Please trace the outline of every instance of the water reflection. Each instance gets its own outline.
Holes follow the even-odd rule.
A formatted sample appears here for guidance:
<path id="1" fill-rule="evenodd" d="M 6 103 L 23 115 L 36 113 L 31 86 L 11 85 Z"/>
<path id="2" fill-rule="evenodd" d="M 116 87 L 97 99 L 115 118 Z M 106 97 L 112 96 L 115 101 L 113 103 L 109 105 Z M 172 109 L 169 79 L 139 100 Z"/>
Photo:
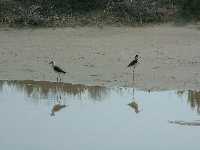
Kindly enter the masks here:
<path id="1" fill-rule="evenodd" d="M 130 102 L 128 105 L 136 112 L 134 113 L 139 113 L 140 112 L 138 104 L 134 101 Z"/>
<path id="2" fill-rule="evenodd" d="M 87 96 L 96 101 L 98 101 L 103 100 L 103 96 L 104 97 L 109 93 L 109 89 L 101 86 L 87 86 L 78 84 L 74 84 L 66 83 L 59 84 L 55 82 L 41 81 L 36 81 L 27 80 L 23 81 L 0 81 L 0 90 L 2 90 L 4 85 L 6 85 L 10 87 L 15 87 L 17 90 L 22 91 L 26 91 L 24 92 L 28 95 L 26 96 L 33 98 L 37 100 L 42 99 L 55 99 L 52 101 L 57 101 L 58 99 L 57 97 L 60 97 L 65 95 L 66 94 L 70 96 L 78 96 L 81 100 L 82 95 L 88 94 L 87 95 Z M 55 95 L 56 97 L 57 98 L 53 98 Z"/>
<path id="3" fill-rule="evenodd" d="M 177 91 L 177 95 L 180 97 L 182 97 L 185 93 L 187 96 L 187 100 L 189 104 L 192 109 L 196 110 L 196 112 L 200 114 L 200 91 L 192 90 L 184 91 L 186 90 L 179 90 L 181 91 Z"/>
<path id="4" fill-rule="evenodd" d="M 60 94 L 58 93 L 56 102 L 53 106 L 51 110 L 51 112 L 50 116 L 55 116 L 55 113 L 60 111 L 62 109 L 66 107 L 67 106 L 69 106 L 65 104 L 61 104 L 64 102 L 62 98 L 62 95 L 58 95 Z"/>
<path id="5" fill-rule="evenodd" d="M 186 121 L 177 120 L 175 121 L 169 121 L 170 124 L 175 124 L 185 126 L 200 126 L 200 121 L 194 121 L 190 122 Z"/>
<path id="6" fill-rule="evenodd" d="M 193 91 L 189 90 L 188 93 L 188 101 L 190 104 L 191 108 L 196 109 L 197 112 L 200 113 L 200 92 L 198 91 Z"/>
<path id="7" fill-rule="evenodd" d="M 153 91 L 149 92 L 130 88 L 116 88 L 118 87 L 109 88 L 94 86 L 90 86 L 66 84 L 59 84 L 39 81 L 35 82 L 31 81 L 1 81 L 0 102 L 0 116 L 1 120 L 0 137 L 0 149 L 14 149 L 18 150 L 30 148 L 40 150 L 52 150 L 61 145 L 60 149 L 80 149 L 99 150 L 103 149 L 108 150 L 116 150 L 121 149 L 132 150 L 134 144 L 134 148 L 143 150 L 148 149 L 160 149 L 160 147 L 167 147 L 167 149 L 179 149 L 183 150 L 194 149 L 198 149 L 200 135 L 198 133 L 196 128 L 191 128 L 181 127 L 178 125 L 193 126 L 198 126 L 200 121 L 172 121 L 168 122 L 168 120 L 198 120 L 199 114 L 191 110 L 187 103 L 188 99 L 188 91 L 182 92 L 181 98 L 175 91 Z M 127 104 L 134 101 L 132 109 Z M 142 105 L 142 112 L 137 115 L 135 113 L 141 110 Z M 195 137 L 192 141 L 190 137 Z M 191 96 L 193 100 L 195 96 Z M 185 140 L 183 142 L 180 138 Z M 56 116 L 54 118 L 50 116 Z"/>
<path id="8" fill-rule="evenodd" d="M 136 102 L 135 97 L 135 89 L 134 87 L 132 91 L 134 92 L 132 93 L 133 95 L 132 101 L 127 105 L 129 106 L 136 112 L 134 113 L 139 113 L 140 112 L 138 103 Z"/>
<path id="9" fill-rule="evenodd" d="M 55 104 L 52 109 L 51 112 L 51 116 L 55 116 L 55 112 L 57 112 L 66 107 L 68 105 L 63 104 L 65 105 L 57 104 Z"/>
<path id="10" fill-rule="evenodd" d="M 82 100 L 85 96 L 89 97 L 85 99 L 90 99 L 96 101 L 100 101 L 104 100 L 106 96 L 110 95 L 110 90 L 113 88 L 108 88 L 100 86 L 89 86 L 78 84 L 65 83 L 59 84 L 55 82 L 41 81 L 33 81 L 29 80 L 21 81 L 16 81 L 12 80 L 14 81 L 0 81 L 0 91 L 2 91 L 5 85 L 6 86 L 15 88 L 19 91 L 23 91 L 27 96 L 32 98 L 34 99 L 34 103 L 39 103 L 44 99 L 48 100 L 49 103 L 55 105 L 59 103 L 60 104 L 66 105 L 66 99 L 61 99 L 61 97 L 68 96 L 78 97 L 78 99 Z M 186 91 L 184 90 L 180 90 L 176 92 L 179 97 L 182 97 L 187 95 L 187 100 L 191 108 L 194 109 L 200 114 L 200 91 L 190 90 Z M 135 97 L 135 88 L 129 89 L 131 88 L 116 88 L 115 91 L 116 91 L 122 95 L 123 95 L 124 91 L 128 90 L 128 89 L 132 90 L 132 97 L 130 94 L 130 99 L 131 101 L 127 104 L 137 113 L 141 112 L 140 111 L 138 101 Z M 148 90 L 143 90 L 150 94 L 152 93 Z M 57 100 L 60 99 L 59 101 Z"/>

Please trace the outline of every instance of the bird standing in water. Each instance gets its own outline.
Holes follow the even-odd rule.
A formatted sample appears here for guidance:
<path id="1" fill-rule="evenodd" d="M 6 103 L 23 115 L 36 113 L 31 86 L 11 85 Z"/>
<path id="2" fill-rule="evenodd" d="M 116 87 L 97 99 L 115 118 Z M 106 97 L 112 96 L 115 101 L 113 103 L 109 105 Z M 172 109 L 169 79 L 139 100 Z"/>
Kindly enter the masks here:
<path id="1" fill-rule="evenodd" d="M 57 82 L 60 80 L 61 83 L 61 77 L 60 76 L 61 74 L 65 74 L 66 72 L 62 69 L 60 67 L 56 66 L 54 61 L 52 61 L 48 64 L 52 65 L 53 70 L 57 73 L 58 73 L 59 79 L 57 76 Z"/>
<path id="2" fill-rule="evenodd" d="M 133 81 L 134 79 L 134 70 L 137 64 L 138 64 L 138 60 L 139 56 L 137 55 L 135 55 L 135 59 L 130 62 L 127 67 L 133 67 Z"/>

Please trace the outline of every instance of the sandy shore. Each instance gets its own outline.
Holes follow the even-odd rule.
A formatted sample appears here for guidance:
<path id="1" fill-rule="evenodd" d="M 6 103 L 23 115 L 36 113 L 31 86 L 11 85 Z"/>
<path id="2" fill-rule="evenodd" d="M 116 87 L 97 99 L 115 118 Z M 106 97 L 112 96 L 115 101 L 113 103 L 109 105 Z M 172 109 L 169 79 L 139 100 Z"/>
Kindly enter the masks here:
<path id="1" fill-rule="evenodd" d="M 183 89 L 200 89 L 200 30 L 192 26 L 178 27 L 170 25 L 155 26 L 138 28 L 126 27 L 105 27 L 101 29 L 93 27 L 75 28 L 22 29 L 0 28 L 0 80 L 43 80 L 56 81 L 56 76 L 48 64 L 50 58 L 53 58 L 58 65 L 68 72 L 63 78 L 63 81 L 67 83 L 76 83 L 94 85 L 117 86 L 134 86 L 138 88 L 146 90 Z M 132 79 L 132 71 L 126 67 L 133 57 L 138 53 L 141 57 L 140 63 L 135 72 L 135 81 L 134 85 Z"/>

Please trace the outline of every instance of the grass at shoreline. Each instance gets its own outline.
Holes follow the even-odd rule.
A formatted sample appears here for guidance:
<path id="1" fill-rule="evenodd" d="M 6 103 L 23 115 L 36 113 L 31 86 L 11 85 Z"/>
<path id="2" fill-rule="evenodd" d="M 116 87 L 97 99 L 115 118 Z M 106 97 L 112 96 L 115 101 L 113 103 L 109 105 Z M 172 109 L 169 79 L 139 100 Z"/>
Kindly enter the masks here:
<path id="1" fill-rule="evenodd" d="M 96 5 L 97 9 L 91 9 L 88 11 L 85 7 L 85 10 L 79 9 L 73 10 L 65 8 L 67 7 L 59 6 L 58 8 L 54 8 L 51 6 L 47 6 L 43 4 L 34 2 L 25 4 L 17 0 L 8 0 L 4 2 L 0 1 L 0 24 L 4 24 L 8 25 L 12 27 L 19 26 L 30 26 L 53 27 L 63 27 L 86 26 L 96 26 L 101 27 L 104 25 L 119 25 L 117 26 L 124 25 L 134 26 L 141 25 L 151 23 L 161 23 L 165 22 L 172 21 L 175 15 L 175 9 L 168 8 L 170 9 L 165 8 L 159 9 L 159 7 L 152 5 L 154 3 L 143 6 L 138 2 L 134 4 L 126 4 L 125 1 L 122 3 L 105 3 L 105 6 L 97 6 Z M 69 4 L 62 2 L 67 6 Z"/>
<path id="2" fill-rule="evenodd" d="M 34 1 L 32 0 L 0 0 L 0 25 L 6 25 L 12 27 L 33 27 L 31 26 L 40 27 L 65 27 L 88 26 L 96 26 L 101 28 L 106 25 L 119 26 L 142 26 L 148 24 L 155 24 L 173 22 L 179 24 L 183 24 L 189 22 L 194 22 L 199 20 L 198 11 L 194 11 L 196 15 L 192 15 L 192 13 L 186 13 L 182 14 L 183 11 L 181 6 L 175 5 L 174 1 L 164 2 L 161 0 L 157 1 L 153 0 L 142 0 L 142 2 L 134 0 L 131 3 L 125 0 L 119 3 L 116 2 L 112 3 L 108 3 L 111 1 L 102 1 L 94 0 L 98 3 L 97 7 L 93 1 L 88 2 L 88 6 L 81 1 L 77 0 L 78 3 L 71 4 L 72 0 L 56 1 L 52 1 L 51 3 L 45 0 Z M 78 7 L 75 9 L 71 9 L 75 6 Z M 92 4 L 93 8 L 88 7 Z M 78 6 L 81 5 L 80 9 Z"/>

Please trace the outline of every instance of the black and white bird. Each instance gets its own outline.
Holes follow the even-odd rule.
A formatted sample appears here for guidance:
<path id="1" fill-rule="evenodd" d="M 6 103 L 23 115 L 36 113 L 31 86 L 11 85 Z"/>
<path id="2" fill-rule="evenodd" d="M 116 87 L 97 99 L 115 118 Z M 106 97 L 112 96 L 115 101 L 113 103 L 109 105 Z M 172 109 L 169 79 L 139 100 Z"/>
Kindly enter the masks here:
<path id="1" fill-rule="evenodd" d="M 139 56 L 137 55 L 135 55 L 135 59 L 130 62 L 127 67 L 130 67 L 128 68 L 132 67 L 133 69 L 133 82 L 134 80 L 134 72 L 136 65 L 137 67 L 138 61 Z"/>
<path id="2" fill-rule="evenodd" d="M 138 64 L 138 60 L 139 56 L 137 55 L 135 55 L 135 59 L 129 63 L 127 67 L 133 67 L 135 70 L 136 65 Z"/>
<path id="3" fill-rule="evenodd" d="M 59 78 L 60 78 L 60 83 L 61 81 L 61 77 L 60 76 L 61 74 L 65 74 L 66 72 L 62 69 L 60 67 L 56 66 L 54 61 L 50 61 L 50 63 L 49 63 L 52 67 L 55 72 L 58 73 Z M 58 76 L 57 79 L 57 83 L 59 79 L 58 80 Z"/>

